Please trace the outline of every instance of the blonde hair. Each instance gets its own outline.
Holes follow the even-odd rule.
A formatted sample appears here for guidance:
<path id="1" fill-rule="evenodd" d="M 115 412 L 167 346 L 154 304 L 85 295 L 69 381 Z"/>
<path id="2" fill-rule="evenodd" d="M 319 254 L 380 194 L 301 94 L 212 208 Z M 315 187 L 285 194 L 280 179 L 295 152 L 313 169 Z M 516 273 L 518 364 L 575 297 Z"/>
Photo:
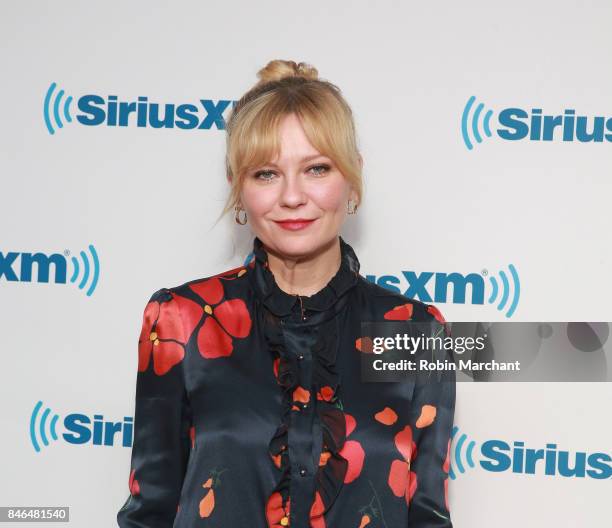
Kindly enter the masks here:
<path id="1" fill-rule="evenodd" d="M 272 60 L 256 74 L 260 80 L 245 93 L 233 108 L 226 124 L 226 177 L 232 187 L 220 218 L 238 204 L 245 175 L 248 170 L 268 163 L 279 154 L 279 124 L 286 115 L 295 114 L 299 119 L 310 142 L 319 152 L 332 160 L 356 192 L 357 205 L 361 203 L 363 188 L 362 172 L 354 122 L 351 109 L 343 97 L 339 88 L 327 80 L 319 79 L 317 69 L 307 63 L 282 60 Z"/>

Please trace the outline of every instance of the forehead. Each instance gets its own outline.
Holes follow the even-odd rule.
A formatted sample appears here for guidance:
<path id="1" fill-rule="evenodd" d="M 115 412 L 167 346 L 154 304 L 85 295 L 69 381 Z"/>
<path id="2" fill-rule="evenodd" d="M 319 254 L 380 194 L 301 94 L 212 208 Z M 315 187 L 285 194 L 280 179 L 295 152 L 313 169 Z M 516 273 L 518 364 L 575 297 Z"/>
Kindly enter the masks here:
<path id="1" fill-rule="evenodd" d="M 321 154 L 310 142 L 298 117 L 294 113 L 284 117 L 279 124 L 278 128 L 279 150 L 279 159 L 293 159 L 297 161 L 304 161 L 305 158 L 314 157 Z"/>

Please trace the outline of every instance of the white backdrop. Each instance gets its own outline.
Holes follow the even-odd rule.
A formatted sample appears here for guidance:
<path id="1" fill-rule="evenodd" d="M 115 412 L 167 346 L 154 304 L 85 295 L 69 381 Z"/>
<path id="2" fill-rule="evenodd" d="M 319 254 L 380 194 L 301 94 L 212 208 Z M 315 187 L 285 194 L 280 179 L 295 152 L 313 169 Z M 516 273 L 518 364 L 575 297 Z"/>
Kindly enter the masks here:
<path id="1" fill-rule="evenodd" d="M 403 272 L 478 275 L 484 287 L 484 303 L 476 303 L 468 287 L 464 303 L 452 295 L 434 301 L 449 321 L 611 321 L 611 223 L 612 99 L 611 37 L 612 5 L 608 1 L 422 2 L 196 2 L 40 2 L 12 0 L 0 5 L 1 118 L 0 295 L 3 367 L 0 388 L 0 505 L 71 506 L 71 526 L 90 528 L 115 526 L 115 514 L 127 498 L 130 450 L 117 435 L 109 446 L 88 437 L 94 422 L 123 422 L 133 415 L 138 337 L 144 305 L 153 291 L 240 265 L 250 250 L 251 234 L 228 217 L 213 227 L 226 195 L 223 123 L 207 123 L 205 105 L 235 100 L 256 81 L 256 71 L 274 58 L 309 62 L 341 89 L 354 110 L 364 164 L 365 200 L 357 215 L 349 217 L 342 234 L 359 255 L 363 274 L 406 291 L 408 283 Z M 450 499 L 455 527 L 485 528 L 605 526 L 610 522 L 611 463 L 610 383 L 462 383 L 458 385 L 455 448 L 462 434 L 467 437 L 454 455 Z M 479 463 L 492 440 L 539 450 L 553 443 L 574 462 L 578 452 L 604 461 L 599 478 L 553 474 L 487 470 Z M 203 129 L 138 127 L 133 114 L 126 126 L 82 123 L 95 115 L 84 110 L 88 100 L 105 116 L 113 97 L 127 104 L 145 96 L 151 104 L 193 104 Z M 564 141 L 559 128 L 550 140 L 504 138 L 497 130 L 537 133 L 530 121 L 535 109 L 553 117 L 573 109 L 589 130 L 603 125 L 601 141 Z M 491 301 L 490 277 L 509 276 L 512 264 L 520 282 L 509 279 L 509 302 L 501 310 Z M 66 267 L 65 281 L 51 264 L 48 282 L 41 272 L 49 258 Z M 79 443 L 66 438 L 68 421 L 79 419 Z M 471 96 L 476 100 L 466 117 L 468 147 L 462 133 L 462 115 Z M 468 442 L 475 441 L 473 469 L 465 462 Z M 29 253 L 41 262 L 28 278 Z M 472 124 L 477 104 L 484 105 L 474 133 Z M 427 285 L 432 298 L 438 280 L 435 276 Z M 507 127 L 511 111 L 518 129 Z"/>

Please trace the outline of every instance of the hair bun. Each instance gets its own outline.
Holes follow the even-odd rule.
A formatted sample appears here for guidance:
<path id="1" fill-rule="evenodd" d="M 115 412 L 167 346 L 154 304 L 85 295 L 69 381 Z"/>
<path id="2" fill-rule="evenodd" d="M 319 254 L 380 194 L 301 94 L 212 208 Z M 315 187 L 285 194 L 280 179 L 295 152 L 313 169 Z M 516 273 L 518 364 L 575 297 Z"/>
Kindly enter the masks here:
<path id="1" fill-rule="evenodd" d="M 265 67 L 258 71 L 257 75 L 260 80 L 260 84 L 279 80 L 292 77 L 299 77 L 311 80 L 318 80 L 318 70 L 309 64 L 304 62 L 299 62 L 276 59 L 269 62 Z"/>

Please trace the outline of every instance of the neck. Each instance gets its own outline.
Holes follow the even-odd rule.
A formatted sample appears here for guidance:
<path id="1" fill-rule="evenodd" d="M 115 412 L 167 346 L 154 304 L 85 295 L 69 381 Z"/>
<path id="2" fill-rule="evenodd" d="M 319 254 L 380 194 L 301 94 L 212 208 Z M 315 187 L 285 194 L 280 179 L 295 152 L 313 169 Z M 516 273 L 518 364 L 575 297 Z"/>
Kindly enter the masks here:
<path id="1" fill-rule="evenodd" d="M 324 288 L 337 272 L 341 263 L 341 253 L 339 237 L 336 238 L 313 254 L 303 257 L 287 257 L 266 249 L 268 256 L 268 265 L 279 288 L 287 293 L 292 295 L 311 296 Z"/>

